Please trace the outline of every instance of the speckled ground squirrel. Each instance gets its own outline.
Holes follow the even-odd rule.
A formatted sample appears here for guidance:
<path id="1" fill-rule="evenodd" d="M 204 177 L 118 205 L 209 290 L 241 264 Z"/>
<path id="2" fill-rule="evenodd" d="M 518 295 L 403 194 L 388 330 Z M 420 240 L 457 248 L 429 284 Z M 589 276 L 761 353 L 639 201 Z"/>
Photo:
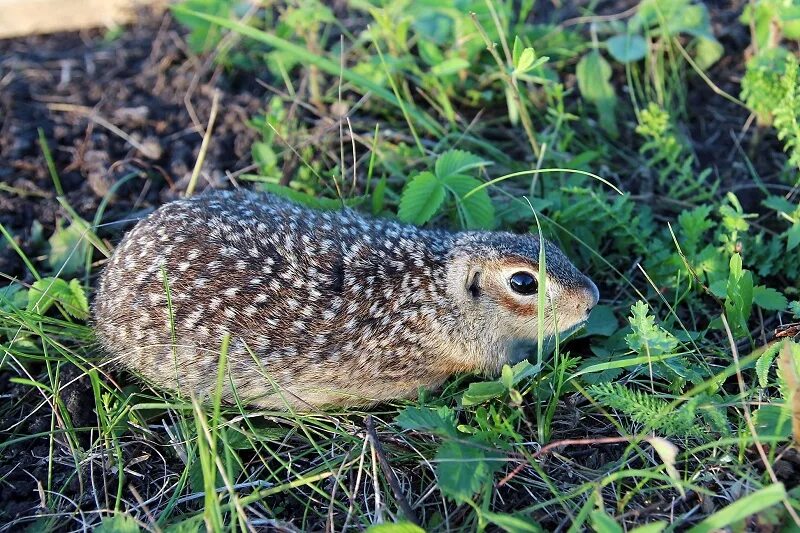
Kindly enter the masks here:
<path id="1" fill-rule="evenodd" d="M 370 219 L 354 211 L 323 212 L 311 210 L 270 195 L 247 192 L 216 192 L 166 204 L 143 220 L 123 239 L 103 272 L 94 304 L 94 322 L 101 345 L 115 361 L 159 386 L 203 397 L 215 389 L 222 337 L 231 334 L 223 398 L 271 408 L 362 405 L 400 397 L 414 397 L 419 386 L 437 387 L 450 375 L 460 372 L 495 373 L 512 358 L 515 344 L 535 338 L 540 310 L 547 335 L 565 331 L 584 321 L 598 299 L 597 287 L 555 246 L 545 241 L 548 304 L 544 310 L 537 309 L 539 238 L 500 232 L 453 232 L 426 230 L 388 220 Z"/>

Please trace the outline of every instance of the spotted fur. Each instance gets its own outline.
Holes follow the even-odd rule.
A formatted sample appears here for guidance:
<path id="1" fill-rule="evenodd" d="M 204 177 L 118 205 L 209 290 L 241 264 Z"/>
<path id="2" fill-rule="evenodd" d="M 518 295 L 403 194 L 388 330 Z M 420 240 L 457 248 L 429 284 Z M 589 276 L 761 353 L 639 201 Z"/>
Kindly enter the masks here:
<path id="1" fill-rule="evenodd" d="M 368 218 L 354 211 L 323 212 L 307 209 L 270 195 L 239 191 L 212 193 L 168 203 L 143 220 L 120 243 L 101 277 L 93 308 L 98 340 L 114 361 L 158 386 L 201 397 L 214 392 L 223 336 L 230 338 L 223 398 L 273 408 L 359 405 L 415 395 L 420 386 L 434 388 L 455 372 L 493 373 L 513 358 L 512 347 L 518 340 L 535 338 L 538 313 L 534 299 L 514 299 L 503 285 L 503 273 L 510 268 L 538 269 L 539 241 L 534 236 L 494 232 L 451 232 L 425 230 L 387 220 Z M 597 300 L 597 289 L 555 246 L 545 241 L 549 301 L 558 314 L 543 312 L 548 335 L 580 323 Z M 470 292 L 468 275 L 477 268 L 481 273 L 481 295 Z"/>

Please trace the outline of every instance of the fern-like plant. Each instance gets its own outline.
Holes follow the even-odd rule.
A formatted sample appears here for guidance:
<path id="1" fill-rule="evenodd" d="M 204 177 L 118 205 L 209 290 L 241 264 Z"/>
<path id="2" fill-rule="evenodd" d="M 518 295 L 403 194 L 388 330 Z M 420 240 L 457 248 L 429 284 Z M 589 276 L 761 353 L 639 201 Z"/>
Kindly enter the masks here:
<path id="1" fill-rule="evenodd" d="M 631 389 L 618 383 L 602 383 L 591 386 L 587 389 L 595 399 L 604 405 L 619 411 L 637 423 L 644 426 L 645 431 L 654 431 L 669 437 L 701 437 L 705 431 L 702 425 L 697 423 L 693 409 L 685 407 L 675 410 L 670 403 L 651 394 L 638 390 Z"/>
<path id="2" fill-rule="evenodd" d="M 694 202 L 710 198 L 716 191 L 718 183 L 707 181 L 712 170 L 706 169 L 696 173 L 694 169 L 695 158 L 675 130 L 671 123 L 669 114 L 655 103 L 651 102 L 639 115 L 639 123 L 635 131 L 645 139 L 639 151 L 646 159 L 646 167 L 656 170 L 658 186 L 673 198 L 691 198 Z"/>
<path id="3" fill-rule="evenodd" d="M 773 111 L 774 119 L 773 125 L 777 130 L 777 136 L 784 144 L 784 150 L 788 153 L 790 165 L 800 168 L 800 124 L 797 119 L 800 114 L 800 95 L 797 88 L 798 80 L 798 64 L 794 57 L 789 57 L 786 61 L 785 72 L 781 80 L 782 98 Z"/>
<path id="4" fill-rule="evenodd" d="M 746 71 L 741 83 L 741 97 L 749 108 L 756 114 L 757 123 L 761 126 L 772 126 L 774 112 L 779 106 L 784 98 L 785 90 L 781 80 L 785 73 L 785 68 L 787 64 L 792 62 L 792 56 L 785 48 L 776 47 L 763 50 L 748 61 L 746 67 Z"/>

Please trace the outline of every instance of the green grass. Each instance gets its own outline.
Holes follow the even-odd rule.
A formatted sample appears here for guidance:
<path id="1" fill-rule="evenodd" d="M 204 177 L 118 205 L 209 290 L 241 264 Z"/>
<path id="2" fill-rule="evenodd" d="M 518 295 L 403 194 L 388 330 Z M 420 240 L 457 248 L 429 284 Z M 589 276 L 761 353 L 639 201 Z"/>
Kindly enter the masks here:
<path id="1" fill-rule="evenodd" d="M 585 328 L 549 347 L 540 342 L 529 359 L 496 377 L 454 376 L 440 391 L 421 391 L 418 400 L 386 403 L 368 411 L 282 412 L 221 403 L 219 392 L 207 402 L 154 390 L 114 370 L 97 350 L 87 318 L 87 295 L 108 254 L 103 215 L 110 195 L 87 223 L 63 200 L 70 224 L 59 225 L 41 255 L 22 249 L 3 226 L 3 253 L 19 255 L 34 282 L 30 286 L 6 274 L 0 293 L 0 372 L 19 393 L 0 398 L 0 455 L 30 448 L 43 456 L 29 514 L 16 518 L 0 512 L 7 529 L 58 530 L 101 526 L 105 531 L 328 530 L 420 531 L 477 530 L 713 531 L 800 527 L 800 471 L 784 475 L 800 438 L 800 344 L 772 335 L 780 325 L 800 320 L 800 214 L 794 87 L 797 57 L 788 52 L 789 67 L 753 72 L 746 105 L 717 86 L 731 74 L 721 66 L 706 8 L 697 3 L 649 0 L 611 21 L 588 11 L 578 18 L 531 22 L 529 3 L 489 1 L 428 3 L 351 3 L 343 19 L 315 0 L 307 0 L 240 19 L 234 1 L 188 1 L 174 9 L 192 44 L 238 76 L 268 76 L 288 96 L 274 95 L 252 124 L 261 136 L 252 153 L 260 170 L 246 180 L 322 209 L 345 204 L 374 214 L 432 226 L 538 232 L 558 243 L 601 288 L 601 301 Z M 325 115 L 334 105 L 347 110 L 347 118 L 323 136 L 296 113 L 287 121 L 294 97 Z M 755 141 L 745 152 L 725 130 L 710 149 L 699 138 L 699 118 L 724 131 L 730 113 Z M 57 195 L 63 187 L 44 135 L 40 146 Z M 303 162 L 284 186 L 278 184 L 283 163 L 292 156 Z M 243 38 L 233 49 L 216 47 L 227 30 Z M 778 134 L 747 119 L 777 116 Z M 222 348 L 217 391 L 223 387 L 226 349 Z M 791 16 L 775 16 L 790 37 Z M 745 50 L 728 50 L 743 68 Z M 313 89 L 297 81 L 313 72 Z"/>

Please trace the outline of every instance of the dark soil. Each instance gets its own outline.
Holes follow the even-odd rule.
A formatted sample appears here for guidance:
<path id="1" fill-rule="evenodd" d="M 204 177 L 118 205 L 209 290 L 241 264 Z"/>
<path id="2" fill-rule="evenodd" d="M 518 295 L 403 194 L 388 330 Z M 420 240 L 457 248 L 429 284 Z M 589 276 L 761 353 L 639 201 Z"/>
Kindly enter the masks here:
<path id="1" fill-rule="evenodd" d="M 128 182 L 117 194 L 104 218 L 104 222 L 124 219 L 143 207 L 157 205 L 177 194 L 176 184 L 183 185 L 193 169 L 209 117 L 213 90 L 221 90 L 220 109 L 198 188 L 210 182 L 221 183 L 226 173 L 240 170 L 250 162 L 250 147 L 257 134 L 245 124 L 263 105 L 264 90 L 255 81 L 257 75 L 248 75 L 244 81 L 229 76 L 189 52 L 181 31 L 169 16 L 148 14 L 114 39 L 106 39 L 100 30 L 0 41 L 0 182 L 14 188 L 17 192 L 0 191 L 0 222 L 13 233 L 27 253 L 33 221 L 40 221 L 48 237 L 57 219 L 66 216 L 55 197 L 55 189 L 37 136 L 40 127 L 50 148 L 68 203 L 90 221 L 99 203 L 118 179 L 134 171 L 141 177 Z M 2 254 L 0 272 L 22 276 L 26 274 L 15 254 Z M 140 144 L 146 154 L 91 118 L 92 114 L 114 125 Z"/>

